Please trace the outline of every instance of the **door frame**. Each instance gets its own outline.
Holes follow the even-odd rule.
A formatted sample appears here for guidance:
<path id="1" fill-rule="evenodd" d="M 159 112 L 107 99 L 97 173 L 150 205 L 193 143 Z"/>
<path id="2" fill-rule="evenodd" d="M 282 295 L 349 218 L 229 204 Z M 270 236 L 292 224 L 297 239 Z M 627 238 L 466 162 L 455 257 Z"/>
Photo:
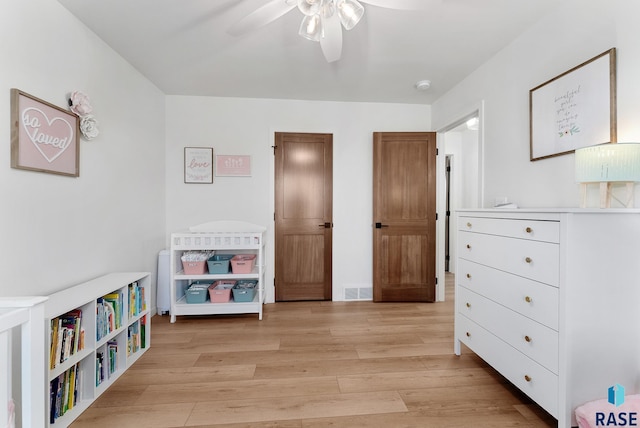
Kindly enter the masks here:
<path id="1" fill-rule="evenodd" d="M 471 105 L 454 115 L 448 119 L 442 121 L 442 124 L 432 123 L 432 127 L 436 130 L 437 136 L 437 147 L 442 156 L 437 156 L 436 163 L 437 178 L 436 183 L 437 188 L 436 203 L 438 215 L 438 219 L 444 219 L 446 215 L 446 190 L 444 177 L 445 171 L 445 133 L 466 122 L 469 118 L 477 116 L 479 121 L 478 126 L 478 208 L 484 208 L 484 180 L 485 176 L 484 171 L 484 99 L 479 102 Z M 445 230 L 445 221 L 437 222 L 437 231 L 436 252 L 437 256 L 436 265 L 436 271 L 439 279 L 436 290 L 436 301 L 445 301 L 445 255 L 444 242 Z"/>

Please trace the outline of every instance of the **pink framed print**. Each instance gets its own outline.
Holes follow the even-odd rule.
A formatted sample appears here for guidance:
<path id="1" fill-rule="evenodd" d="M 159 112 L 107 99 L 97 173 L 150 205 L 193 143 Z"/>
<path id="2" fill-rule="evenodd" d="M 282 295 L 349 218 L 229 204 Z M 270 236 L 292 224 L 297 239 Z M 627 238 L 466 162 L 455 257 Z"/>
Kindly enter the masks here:
<path id="1" fill-rule="evenodd" d="M 247 155 L 216 155 L 216 176 L 251 176 L 251 156 Z"/>
<path id="2" fill-rule="evenodd" d="M 79 176 L 79 117 L 71 112 L 16 89 L 11 89 L 11 167 L 15 168 L 76 177 Z"/>

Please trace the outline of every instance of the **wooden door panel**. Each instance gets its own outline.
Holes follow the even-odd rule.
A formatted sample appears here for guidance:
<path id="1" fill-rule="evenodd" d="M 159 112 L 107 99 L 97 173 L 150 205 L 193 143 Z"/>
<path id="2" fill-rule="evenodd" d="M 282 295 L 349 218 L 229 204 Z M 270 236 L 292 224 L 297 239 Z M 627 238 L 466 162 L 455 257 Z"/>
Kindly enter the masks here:
<path id="1" fill-rule="evenodd" d="M 426 234 L 420 235 L 398 234 L 386 234 L 381 237 L 381 246 L 380 257 L 388 262 L 380 264 L 380 282 L 386 285 L 381 291 L 381 301 L 404 301 L 408 299 L 407 295 L 411 295 L 411 300 L 428 301 L 428 294 L 424 287 L 415 285 L 427 284 L 434 273 L 423 263 L 429 256 L 429 240 Z"/>
<path id="2" fill-rule="evenodd" d="M 312 300 L 331 300 L 332 294 L 332 135 L 325 134 L 276 133 L 275 166 L 275 250 L 275 280 L 277 301 Z"/>
<path id="3" fill-rule="evenodd" d="M 285 253 L 291 255 L 291 259 L 284 265 L 283 280 L 287 282 L 292 282 L 309 283 L 322 281 L 324 277 L 324 240 L 322 236 L 318 235 L 285 235 L 283 245 Z"/>
<path id="4" fill-rule="evenodd" d="M 283 164 L 286 168 L 286 172 L 283 176 L 283 207 L 282 218 L 287 220 L 318 219 L 323 219 L 325 214 L 324 199 L 324 144 L 316 142 L 312 143 L 296 142 L 298 143 L 282 143 Z"/>
<path id="5" fill-rule="evenodd" d="M 435 133 L 374 133 L 374 225 L 373 248 L 374 288 L 374 301 L 434 301 L 436 273 L 435 262 L 435 216 L 436 212 L 435 199 L 435 158 L 436 154 Z"/>
<path id="6" fill-rule="evenodd" d="M 312 235 L 293 234 L 283 236 L 283 253 L 290 257 L 283 265 L 282 274 L 279 278 L 286 287 L 281 287 L 281 300 L 325 300 L 324 287 L 318 287 L 318 284 L 323 284 L 325 276 L 324 243 L 324 236 L 316 234 Z"/>
<path id="7" fill-rule="evenodd" d="M 429 214 L 427 210 L 431 208 L 424 203 L 424 193 L 428 186 L 428 175 L 411 173 L 415 171 L 420 171 L 428 163 L 429 149 L 420 141 L 400 141 L 392 144 L 385 144 L 382 149 L 380 170 L 381 178 L 387 190 L 381 193 L 379 220 L 425 220 Z"/>

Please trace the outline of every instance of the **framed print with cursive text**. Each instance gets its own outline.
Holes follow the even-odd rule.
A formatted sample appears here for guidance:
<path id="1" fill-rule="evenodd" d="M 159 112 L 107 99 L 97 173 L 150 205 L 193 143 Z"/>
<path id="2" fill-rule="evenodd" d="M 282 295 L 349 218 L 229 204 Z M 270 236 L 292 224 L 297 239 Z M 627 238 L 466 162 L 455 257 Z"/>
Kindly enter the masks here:
<path id="1" fill-rule="evenodd" d="M 184 147 L 184 183 L 194 183 L 209 184 L 213 183 L 213 148 L 199 147 Z"/>
<path id="2" fill-rule="evenodd" d="M 529 100 L 530 112 L 530 160 L 534 161 L 560 155 L 571 153 L 580 148 L 616 141 L 617 136 L 616 101 L 616 49 L 613 48 L 530 90 Z"/>
<path id="3" fill-rule="evenodd" d="M 11 167 L 15 168 L 76 177 L 79 177 L 79 117 L 73 113 L 14 88 L 11 92 Z"/>

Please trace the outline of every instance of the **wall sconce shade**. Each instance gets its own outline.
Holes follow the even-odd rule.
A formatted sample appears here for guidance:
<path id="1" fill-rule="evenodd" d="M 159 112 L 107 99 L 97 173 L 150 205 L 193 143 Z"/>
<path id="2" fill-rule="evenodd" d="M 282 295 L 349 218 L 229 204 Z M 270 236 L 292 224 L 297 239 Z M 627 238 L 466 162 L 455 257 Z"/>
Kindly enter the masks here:
<path id="1" fill-rule="evenodd" d="M 600 183 L 601 195 L 601 208 L 610 208 L 611 196 L 611 182 L 627 182 L 627 200 L 620 202 L 627 207 L 633 204 L 633 182 L 640 182 L 640 143 L 612 143 L 578 149 L 575 152 L 575 181 L 581 184 L 582 199 L 581 206 L 586 206 L 586 183 Z"/>

